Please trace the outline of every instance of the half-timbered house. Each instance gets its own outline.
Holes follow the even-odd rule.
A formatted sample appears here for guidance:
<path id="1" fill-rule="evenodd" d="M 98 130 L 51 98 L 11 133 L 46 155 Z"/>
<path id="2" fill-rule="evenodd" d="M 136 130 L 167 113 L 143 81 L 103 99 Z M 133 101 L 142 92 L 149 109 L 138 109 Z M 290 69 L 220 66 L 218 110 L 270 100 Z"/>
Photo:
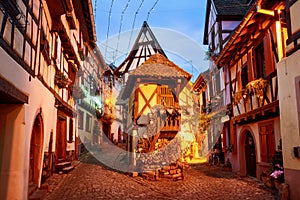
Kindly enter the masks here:
<path id="1" fill-rule="evenodd" d="M 281 14 L 285 7 L 283 1 L 265 1 L 257 0 L 248 5 L 248 10 L 244 17 L 234 30 L 222 48 L 218 56 L 214 62 L 226 72 L 225 79 L 225 89 L 226 97 L 229 97 L 227 103 L 231 101 L 232 113 L 230 124 L 230 134 L 228 134 L 228 143 L 232 148 L 233 151 L 229 154 L 233 169 L 244 175 L 248 175 L 259 178 L 263 170 L 267 169 L 274 158 L 276 151 L 280 152 L 279 144 L 281 136 L 279 111 L 278 88 L 277 73 L 275 64 L 285 56 L 284 45 L 286 30 L 285 25 Z"/>
<path id="2" fill-rule="evenodd" d="M 83 54 L 87 51 L 86 46 L 93 46 L 95 41 L 95 33 L 91 1 L 74 1 L 66 0 L 60 1 L 52 0 L 46 1 L 32 0 L 26 1 L 2 0 L 0 4 L 0 20 L 1 24 L 0 37 L 0 55 L 1 59 L 0 76 L 0 101 L 1 135 L 0 156 L 1 160 L 0 169 L 0 199 L 26 199 L 53 171 L 53 166 L 58 159 L 75 159 L 77 135 L 75 130 L 76 120 L 75 103 L 70 91 L 71 86 L 75 83 L 76 73 L 81 67 Z"/>
<path id="3" fill-rule="evenodd" d="M 206 71 L 199 74 L 199 75 L 193 84 L 192 91 L 192 93 L 198 95 L 198 101 L 197 106 L 199 109 L 198 115 L 199 114 L 198 128 L 196 136 L 196 142 L 198 143 L 199 151 L 199 156 L 201 157 L 205 157 L 208 153 L 208 139 L 207 134 L 209 127 L 210 123 L 209 112 L 209 107 L 207 107 L 208 92 L 208 88 L 207 84 L 209 81 L 209 72 L 207 69 Z"/>
<path id="4" fill-rule="evenodd" d="M 128 76 L 128 72 L 129 72 L 135 69 L 144 62 L 151 56 L 157 53 L 166 56 L 165 52 L 164 52 L 155 36 L 147 23 L 148 22 L 144 22 L 140 31 L 130 52 L 126 58 L 114 71 L 115 76 L 122 79 L 122 89 L 118 92 L 120 92 L 117 99 L 116 104 L 122 107 L 122 128 L 125 135 L 127 135 L 127 117 L 128 103 L 128 99 L 124 100 L 120 98 L 124 91 L 124 86 L 127 80 Z M 127 139 L 127 143 L 129 142 Z"/>
<path id="5" fill-rule="evenodd" d="M 115 71 L 116 75 L 122 77 L 125 85 L 121 91 L 117 103 L 124 105 L 124 117 L 123 121 L 125 133 L 130 133 L 127 138 L 127 147 L 129 151 L 133 152 L 137 149 L 148 152 L 155 150 L 157 146 L 157 142 L 163 139 L 170 140 L 176 136 L 180 129 L 182 133 L 185 133 L 185 137 L 188 143 L 194 142 L 197 134 L 195 130 L 198 127 L 197 120 L 192 121 L 195 114 L 199 112 L 195 106 L 195 102 L 198 97 L 194 96 L 191 92 L 191 83 L 188 83 L 190 75 L 186 72 L 167 59 L 166 55 L 147 23 L 145 21 L 128 56 Z M 133 141 L 132 132 L 138 134 L 139 126 L 141 130 L 146 126 L 144 123 L 147 117 L 149 118 L 148 113 L 155 112 L 154 110 L 159 109 L 155 105 L 159 106 L 168 112 L 165 121 L 165 126 L 159 131 L 153 133 L 153 136 L 145 147 L 137 141 Z M 193 156 L 198 156 L 198 147 L 196 152 L 191 151 Z M 185 121 L 186 126 L 180 126 L 181 121 Z M 185 113 L 182 116 L 179 112 Z M 142 148 L 137 148 L 142 146 Z"/>
<path id="6" fill-rule="evenodd" d="M 206 99 L 206 108 L 207 114 L 209 114 L 213 123 L 211 123 L 208 129 L 208 149 L 211 151 L 219 152 L 222 159 L 220 160 L 224 161 L 224 154 L 230 145 L 228 141 L 229 135 L 229 120 L 228 110 L 230 110 L 230 95 L 225 92 L 229 87 L 229 75 L 228 71 L 215 63 L 215 61 L 222 50 L 227 43 L 231 35 L 243 18 L 252 2 L 248 0 L 234 0 L 228 1 L 226 6 L 222 0 L 208 0 L 207 2 L 204 35 L 204 39 L 203 43 L 208 46 L 207 57 L 210 61 L 209 63 L 207 88 Z"/>
<path id="7" fill-rule="evenodd" d="M 129 99 L 128 104 L 127 128 L 128 138 L 128 150 L 131 152 L 139 151 L 146 152 L 151 152 L 157 149 L 157 142 L 163 139 L 170 140 L 174 138 L 181 129 L 181 108 L 179 104 L 179 95 L 191 77 L 192 76 L 170 61 L 163 55 L 157 53 L 152 56 L 136 69 L 130 72 L 122 94 L 121 99 L 125 100 Z M 151 126 L 145 130 L 144 126 Z M 139 137 L 141 141 L 134 141 Z"/>
<path id="8" fill-rule="evenodd" d="M 83 152 L 87 149 L 92 150 L 90 149 L 98 148 L 98 146 L 101 142 L 102 138 L 102 130 L 103 128 L 102 123 L 99 119 L 103 116 L 104 112 L 104 106 L 103 102 L 105 93 L 105 80 L 102 76 L 108 67 L 105 62 L 103 57 L 98 47 L 92 48 L 91 46 L 87 46 L 87 52 L 84 57 L 84 61 L 81 68 L 77 74 L 77 80 L 75 85 L 72 89 L 72 96 L 76 103 L 78 136 L 79 136 L 80 140 L 78 141 L 79 153 Z"/>

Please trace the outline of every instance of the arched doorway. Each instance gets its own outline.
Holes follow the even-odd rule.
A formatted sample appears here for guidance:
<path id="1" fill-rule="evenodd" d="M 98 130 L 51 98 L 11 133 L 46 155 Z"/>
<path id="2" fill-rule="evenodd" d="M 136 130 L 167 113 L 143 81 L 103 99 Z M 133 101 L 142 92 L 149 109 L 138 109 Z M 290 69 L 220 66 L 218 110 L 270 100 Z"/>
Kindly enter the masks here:
<path id="1" fill-rule="evenodd" d="M 44 136 L 43 129 L 43 121 L 41 115 L 39 114 L 35 119 L 33 126 L 32 134 L 31 136 L 30 151 L 30 155 L 29 160 L 30 158 L 29 165 L 29 186 L 33 185 L 38 185 L 40 180 L 41 162 L 42 158 L 43 144 L 43 134 Z"/>
<path id="2" fill-rule="evenodd" d="M 246 167 L 246 174 L 250 176 L 256 177 L 256 153 L 254 141 L 253 137 L 250 131 L 246 131 L 245 147 L 245 151 Z"/>

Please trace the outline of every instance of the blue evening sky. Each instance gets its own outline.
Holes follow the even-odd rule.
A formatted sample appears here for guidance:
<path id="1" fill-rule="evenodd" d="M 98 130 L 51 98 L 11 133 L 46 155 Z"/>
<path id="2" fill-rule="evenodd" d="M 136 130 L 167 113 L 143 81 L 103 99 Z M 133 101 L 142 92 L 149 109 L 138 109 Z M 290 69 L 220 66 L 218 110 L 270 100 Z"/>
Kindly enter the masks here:
<path id="1" fill-rule="evenodd" d="M 118 65 L 131 49 L 136 36 L 144 21 L 146 21 L 155 35 L 164 50 L 169 58 L 171 60 L 189 72 L 196 76 L 208 67 L 208 63 L 205 59 L 205 46 L 202 45 L 203 41 L 204 24 L 205 18 L 206 0 L 93 0 L 94 15 L 96 16 L 96 25 L 97 41 L 103 55 L 108 63 L 114 63 Z M 97 6 L 95 8 L 95 2 Z M 150 14 L 148 18 L 149 11 Z"/>

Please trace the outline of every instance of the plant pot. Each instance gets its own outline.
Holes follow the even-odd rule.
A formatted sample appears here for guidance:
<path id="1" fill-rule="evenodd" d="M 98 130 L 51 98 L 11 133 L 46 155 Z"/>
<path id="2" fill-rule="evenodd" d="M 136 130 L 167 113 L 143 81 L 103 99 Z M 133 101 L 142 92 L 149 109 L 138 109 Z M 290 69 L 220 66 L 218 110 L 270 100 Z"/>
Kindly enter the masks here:
<path id="1" fill-rule="evenodd" d="M 264 176 L 260 179 L 262 179 L 262 181 L 266 187 L 273 189 L 275 186 L 274 182 L 270 177 L 266 177 Z"/>
<path id="2" fill-rule="evenodd" d="M 276 181 L 275 179 L 274 183 L 275 187 L 279 192 L 280 187 L 282 183 L 280 181 Z"/>
<path id="3" fill-rule="evenodd" d="M 57 85 L 59 89 L 64 88 L 66 88 L 66 84 L 61 82 L 57 82 L 56 85 Z"/>

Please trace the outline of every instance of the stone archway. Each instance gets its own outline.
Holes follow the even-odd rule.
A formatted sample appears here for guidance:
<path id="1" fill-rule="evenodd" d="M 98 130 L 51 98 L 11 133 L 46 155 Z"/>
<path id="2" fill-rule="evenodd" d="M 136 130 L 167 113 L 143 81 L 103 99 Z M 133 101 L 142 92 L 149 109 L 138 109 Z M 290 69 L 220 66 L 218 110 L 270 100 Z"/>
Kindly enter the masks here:
<path id="1" fill-rule="evenodd" d="M 239 149 L 240 164 L 240 171 L 242 175 L 247 175 L 251 176 L 256 177 L 256 148 L 255 139 L 252 132 L 250 127 L 244 127 L 244 128 L 241 132 L 241 136 L 239 141 L 240 145 L 239 144 L 240 150 Z"/>
<path id="2" fill-rule="evenodd" d="M 32 131 L 30 147 L 29 168 L 29 186 L 34 185 L 38 186 L 39 185 L 41 168 L 42 168 L 41 159 L 42 161 L 43 146 L 44 136 L 43 125 L 43 121 L 41 116 L 40 114 L 35 118 Z"/>

